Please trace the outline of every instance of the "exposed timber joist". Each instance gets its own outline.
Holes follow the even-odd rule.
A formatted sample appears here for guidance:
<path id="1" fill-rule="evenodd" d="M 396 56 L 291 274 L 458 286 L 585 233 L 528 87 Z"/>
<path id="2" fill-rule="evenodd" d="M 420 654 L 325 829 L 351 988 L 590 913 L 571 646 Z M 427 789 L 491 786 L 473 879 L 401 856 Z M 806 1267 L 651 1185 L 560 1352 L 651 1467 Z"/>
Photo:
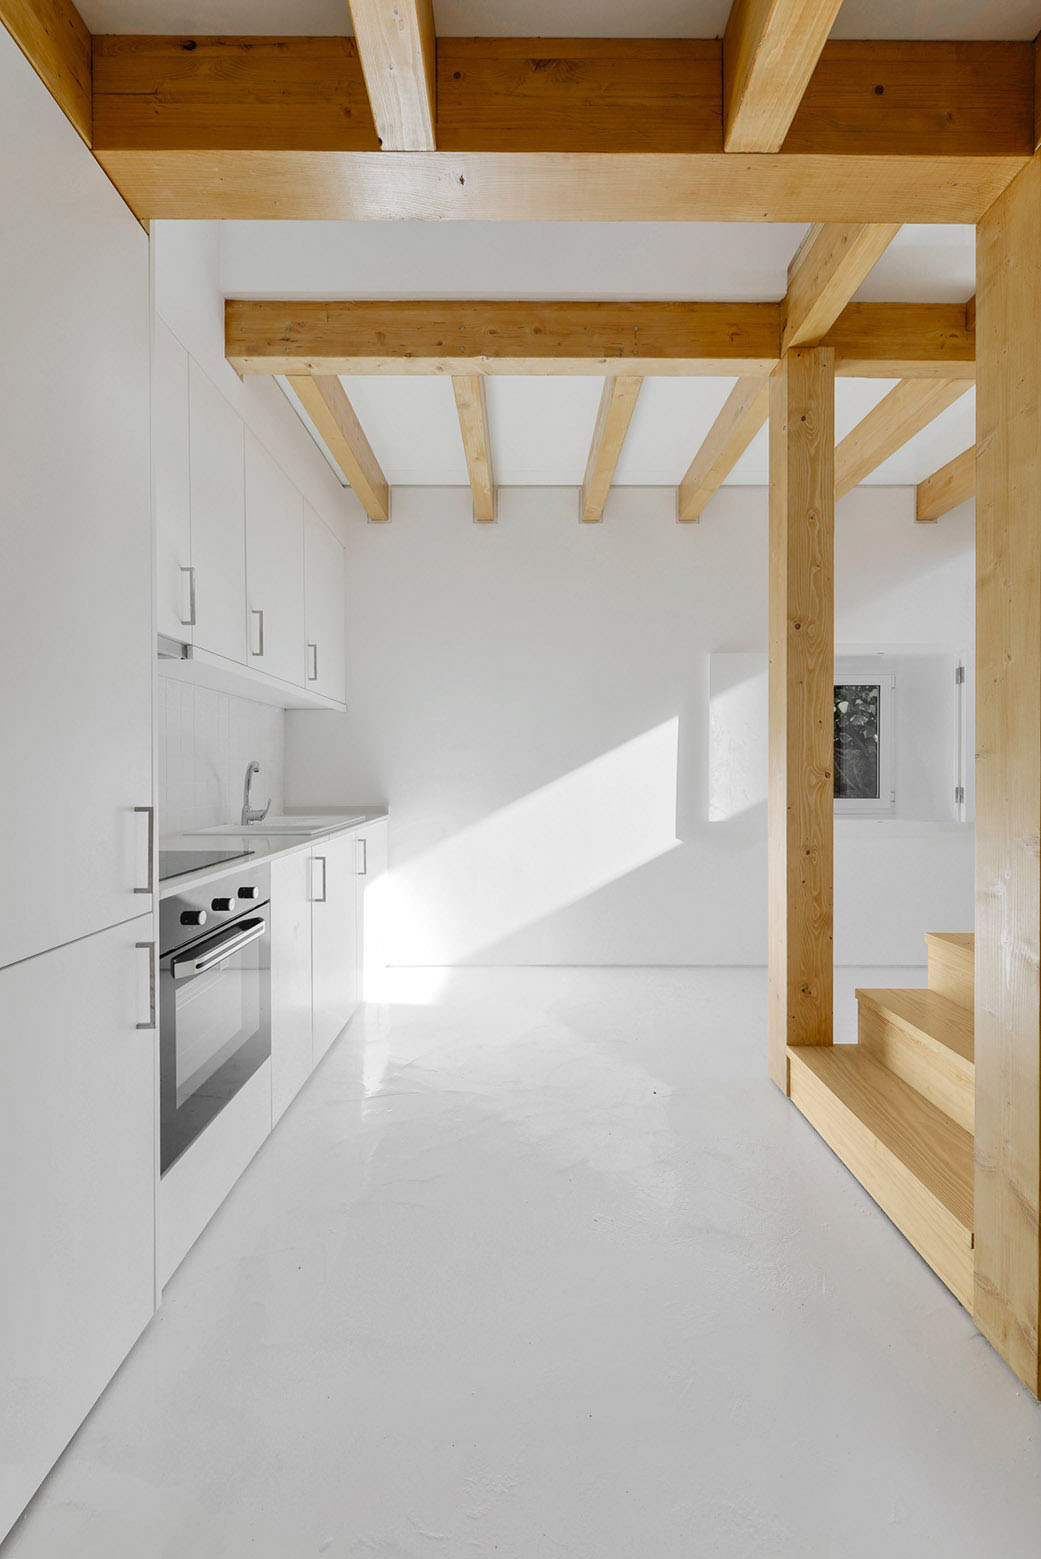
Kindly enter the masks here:
<path id="1" fill-rule="evenodd" d="M 916 520 L 920 523 L 934 522 L 973 496 L 976 489 L 976 448 L 971 446 L 920 483 L 916 490 Z"/>
<path id="2" fill-rule="evenodd" d="M 376 132 L 383 150 L 408 151 L 433 150 L 435 146 L 436 48 L 432 0 L 395 0 L 392 5 L 383 0 L 348 0 Z"/>
<path id="3" fill-rule="evenodd" d="M 229 299 L 226 304 L 226 354 L 238 373 L 334 374 L 473 373 L 632 376 L 659 375 L 766 376 L 780 359 L 780 304 L 736 303 L 501 301 L 298 301 Z M 969 379 L 974 372 L 975 338 L 966 326 L 964 305 L 852 304 L 822 340 L 834 349 L 838 373 L 863 377 Z"/>
<path id="4" fill-rule="evenodd" d="M 92 140 L 92 103 L 91 36 L 72 0 L 0 0 L 0 19 L 88 147 Z"/>
<path id="5" fill-rule="evenodd" d="M 390 518 L 390 488 L 339 379 L 332 376 L 317 377 L 289 375 L 287 381 L 333 458 L 372 521 L 385 522 Z"/>
<path id="6" fill-rule="evenodd" d="M 971 388 L 971 380 L 961 379 L 948 381 L 906 381 L 896 386 L 853 430 L 838 446 L 835 453 L 835 496 L 842 497 Z"/>
<path id="7" fill-rule="evenodd" d="M 729 152 L 772 153 L 781 147 L 824 48 L 842 0 L 733 0 L 724 40 L 725 149 Z"/>
<path id="8" fill-rule="evenodd" d="M 585 523 L 596 523 L 602 520 L 604 507 L 642 384 L 642 377 L 618 375 L 605 379 L 581 493 L 581 520 Z"/>
<path id="9" fill-rule="evenodd" d="M 472 494 L 475 522 L 490 523 L 496 519 L 496 497 L 484 377 L 479 375 L 453 376 L 453 386 Z"/>
<path id="10" fill-rule="evenodd" d="M 738 380 L 679 485 L 677 501 L 677 521 L 687 523 L 699 520 L 703 510 L 766 421 L 769 413 L 770 378 L 744 378 Z"/>
<path id="11" fill-rule="evenodd" d="M 723 152 L 722 44 L 712 40 L 442 38 L 437 45 L 436 151 L 381 154 L 354 42 L 348 39 L 152 38 L 98 36 L 94 41 L 94 150 L 134 211 L 143 218 L 232 218 L 674 220 L 792 220 L 869 223 L 976 221 L 1024 165 L 1034 149 L 1033 52 L 1027 43 L 827 43 L 780 152 L 768 157 Z"/>
<path id="12" fill-rule="evenodd" d="M 813 226 L 788 268 L 787 293 L 782 305 L 782 351 L 820 341 L 833 326 L 860 286 L 900 229 L 900 224 L 829 224 Z"/>

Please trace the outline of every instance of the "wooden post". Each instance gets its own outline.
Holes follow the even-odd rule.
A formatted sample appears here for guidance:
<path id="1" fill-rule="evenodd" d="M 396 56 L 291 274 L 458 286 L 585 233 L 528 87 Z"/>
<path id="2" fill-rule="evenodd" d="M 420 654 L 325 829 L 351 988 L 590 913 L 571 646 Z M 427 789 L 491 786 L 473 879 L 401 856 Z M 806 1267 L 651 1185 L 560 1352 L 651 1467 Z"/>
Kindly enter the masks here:
<path id="1" fill-rule="evenodd" d="M 1041 1143 L 1039 1129 L 1041 1078 L 1041 994 L 1039 984 L 1041 789 L 1041 162 L 1036 156 L 985 215 L 977 229 L 977 677 L 975 1076 L 975 1315 L 978 1326 L 1033 1393 L 1039 1393 Z"/>
<path id="2" fill-rule="evenodd" d="M 833 883 L 834 352 L 831 348 L 797 348 L 786 353 L 772 379 L 770 411 L 769 962 L 769 1071 L 778 1086 L 789 1092 L 786 1046 L 832 1043 Z"/>

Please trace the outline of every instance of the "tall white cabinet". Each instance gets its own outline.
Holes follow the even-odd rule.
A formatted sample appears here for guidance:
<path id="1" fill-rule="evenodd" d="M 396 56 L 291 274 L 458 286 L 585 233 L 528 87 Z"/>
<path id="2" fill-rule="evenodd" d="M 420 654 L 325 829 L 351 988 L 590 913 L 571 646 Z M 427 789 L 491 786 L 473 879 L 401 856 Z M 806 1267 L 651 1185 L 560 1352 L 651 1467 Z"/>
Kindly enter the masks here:
<path id="1" fill-rule="evenodd" d="M 0 1133 L 0 1538 L 8 1530 L 152 1314 L 154 1302 L 155 1060 L 148 977 L 153 932 L 152 747 L 153 627 L 149 412 L 149 263 L 147 238 L 7 33 L 0 27 L 0 334 L 9 371 L 0 377 L 3 561 L 0 571 L 0 704 L 4 719 L 0 796 Z"/>

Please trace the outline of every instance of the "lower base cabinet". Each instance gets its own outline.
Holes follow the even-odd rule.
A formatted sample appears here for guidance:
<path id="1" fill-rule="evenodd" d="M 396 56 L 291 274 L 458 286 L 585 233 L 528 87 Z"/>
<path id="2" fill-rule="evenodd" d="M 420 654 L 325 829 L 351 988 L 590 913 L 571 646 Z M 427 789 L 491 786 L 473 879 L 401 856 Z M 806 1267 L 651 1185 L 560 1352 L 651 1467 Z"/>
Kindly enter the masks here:
<path id="1" fill-rule="evenodd" d="M 278 1121 L 311 1073 L 313 1062 L 312 1031 L 312 852 L 307 851 L 272 860 L 270 871 L 271 897 L 270 914 L 271 936 L 271 1101 L 272 1124 Z"/>
<path id="2" fill-rule="evenodd" d="M 156 1033 L 136 1026 L 148 1019 L 147 953 L 136 945 L 153 939 L 150 914 L 0 971 L 0 1390 L 0 1539 L 9 1530 L 147 1324 L 155 1309 Z"/>
<path id="3" fill-rule="evenodd" d="M 312 850 L 313 897 L 312 902 L 312 948 L 313 1062 L 316 1066 L 352 1016 L 360 1000 L 357 835 L 350 833 L 328 838 Z"/>

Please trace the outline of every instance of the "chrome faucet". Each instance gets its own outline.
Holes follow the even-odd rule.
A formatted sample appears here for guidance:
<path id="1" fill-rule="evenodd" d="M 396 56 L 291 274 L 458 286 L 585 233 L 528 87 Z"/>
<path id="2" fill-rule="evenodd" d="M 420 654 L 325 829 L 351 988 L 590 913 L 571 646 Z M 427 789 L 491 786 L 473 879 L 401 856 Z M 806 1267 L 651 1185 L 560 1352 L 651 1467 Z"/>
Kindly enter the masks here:
<path id="1" fill-rule="evenodd" d="M 260 772 L 260 763 L 254 760 L 247 765 L 245 777 L 241 821 L 242 826 L 245 827 L 261 821 L 266 817 L 271 805 L 270 797 L 262 810 L 251 807 L 251 788 L 253 775 Z"/>

